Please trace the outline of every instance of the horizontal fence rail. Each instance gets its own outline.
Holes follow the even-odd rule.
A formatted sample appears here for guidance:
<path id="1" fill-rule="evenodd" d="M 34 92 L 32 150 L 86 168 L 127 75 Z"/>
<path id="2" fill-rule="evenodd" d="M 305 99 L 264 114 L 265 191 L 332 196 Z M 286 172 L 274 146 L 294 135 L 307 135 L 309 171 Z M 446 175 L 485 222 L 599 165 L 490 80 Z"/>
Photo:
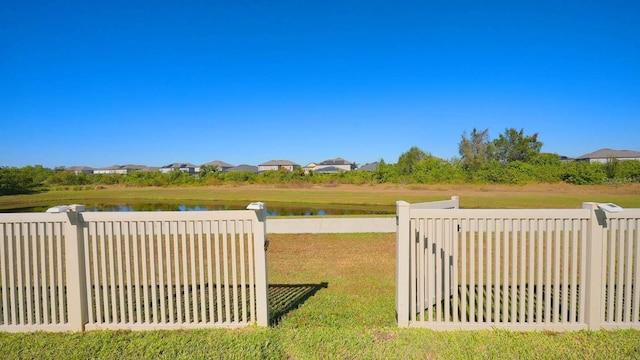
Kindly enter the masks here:
<path id="1" fill-rule="evenodd" d="M 186 212 L 79 212 L 0 215 L 0 293 L 2 301 L 0 312 L 0 331 L 30 331 L 35 330 L 56 331 L 100 329 L 129 329 L 133 330 L 214 327 L 238 327 L 255 323 L 264 326 L 268 325 L 265 223 L 264 211 L 236 211 Z"/>
<path id="2" fill-rule="evenodd" d="M 442 330 L 503 328 L 517 330 L 554 330 L 558 331 L 601 328 L 640 327 L 638 282 L 640 278 L 638 225 L 640 210 L 626 210 L 620 213 L 605 213 L 594 204 L 585 204 L 583 209 L 504 210 L 428 209 L 398 202 L 396 309 L 400 326 L 426 327 Z"/>

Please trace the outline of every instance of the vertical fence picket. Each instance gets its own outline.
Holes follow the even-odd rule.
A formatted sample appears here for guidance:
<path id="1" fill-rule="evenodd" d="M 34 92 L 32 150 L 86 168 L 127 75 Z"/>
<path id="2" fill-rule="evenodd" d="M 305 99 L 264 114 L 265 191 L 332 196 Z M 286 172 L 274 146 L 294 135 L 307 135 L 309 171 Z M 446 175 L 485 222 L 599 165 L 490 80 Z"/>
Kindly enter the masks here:
<path id="1" fill-rule="evenodd" d="M 175 322 L 179 324 L 184 324 L 185 320 L 184 307 L 184 298 L 185 292 L 183 286 L 184 284 L 180 276 L 184 273 L 184 270 L 180 259 L 180 254 L 187 252 L 181 250 L 181 245 L 185 244 L 184 233 L 181 232 L 180 221 L 171 221 L 171 232 L 173 234 L 173 257 L 175 269 L 174 279 L 176 286 L 176 306 L 177 314 Z"/>
<path id="2" fill-rule="evenodd" d="M 159 302 L 158 295 L 158 277 L 161 275 L 155 265 L 160 262 L 158 254 L 156 251 L 157 234 L 153 225 L 146 222 L 139 222 L 145 230 L 145 239 L 144 243 L 149 252 L 149 264 L 150 298 L 146 301 L 150 302 L 150 317 L 152 323 L 159 323 L 158 302 Z"/>
<path id="3" fill-rule="evenodd" d="M 468 282 L 467 273 L 469 269 L 468 246 L 469 244 L 468 219 L 459 219 L 459 223 L 457 225 L 458 231 L 457 238 L 459 239 L 460 249 L 460 258 L 454 260 L 454 266 L 460 266 L 459 273 L 460 278 L 459 281 L 459 287 L 457 291 L 460 296 L 460 317 L 459 321 L 463 323 L 468 321 L 467 312 L 468 307 L 467 298 L 467 290 Z M 454 313 L 455 315 L 455 308 Z"/>
<path id="4" fill-rule="evenodd" d="M 421 314 L 418 306 L 420 293 L 418 291 L 424 284 L 424 279 L 421 283 L 421 279 L 425 276 L 429 276 L 424 272 L 420 277 L 420 256 L 424 256 L 424 250 L 421 251 L 420 244 L 421 240 L 415 221 L 411 219 L 409 233 L 410 235 L 409 242 L 409 267 L 410 279 L 408 291 L 408 298 L 409 320 L 415 320 L 417 316 L 424 313 L 424 308 Z M 423 268 L 426 273 L 427 269 Z"/>
<path id="5" fill-rule="evenodd" d="M 509 223 L 512 233 L 512 237 L 510 238 L 511 254 L 511 267 L 509 273 L 511 282 L 510 283 L 511 297 L 509 309 L 511 310 L 509 322 L 512 323 L 516 323 L 519 321 L 517 317 L 518 315 L 518 304 L 524 301 L 518 301 L 518 296 L 519 280 L 518 276 L 521 272 L 518 266 L 518 249 L 519 245 L 522 245 L 521 240 L 523 236 L 520 231 L 519 220 L 514 219 L 510 219 Z"/>
<path id="6" fill-rule="evenodd" d="M 215 256 L 216 296 L 216 305 L 217 313 L 216 322 L 224 322 L 223 313 L 223 285 L 222 268 L 221 247 L 221 241 L 223 241 L 220 235 L 221 233 L 221 226 L 220 221 L 216 221 L 214 228 L 214 238 Z"/>
<path id="7" fill-rule="evenodd" d="M 477 227 L 477 220 L 467 218 L 466 221 L 468 227 L 469 249 L 469 270 L 468 303 L 469 309 L 467 321 L 474 323 L 477 322 L 476 313 L 476 302 L 478 297 L 478 293 L 476 290 L 477 283 L 476 278 L 476 262 L 475 260 L 477 244 L 477 235 L 476 231 Z"/>
<path id="8" fill-rule="evenodd" d="M 486 223 L 485 234 L 486 232 L 487 264 L 487 280 L 486 285 L 487 291 L 485 291 L 486 297 L 487 311 L 486 322 L 500 322 L 501 304 L 500 298 L 501 286 L 500 261 L 500 255 L 503 249 L 502 246 L 505 245 L 504 252 L 505 256 L 507 255 L 506 246 L 507 240 L 500 237 L 502 222 L 490 218 Z M 503 277 L 507 279 L 507 273 L 505 272 Z"/>
<path id="9" fill-rule="evenodd" d="M 619 219 L 610 221 L 616 223 L 617 229 L 617 233 L 612 235 L 612 241 L 615 237 L 617 246 L 616 257 L 615 255 L 617 266 L 616 273 L 617 277 L 615 281 L 615 311 L 614 320 L 618 322 L 622 321 L 622 312 L 623 308 L 622 303 L 624 284 L 625 261 L 624 252 L 624 223 Z"/>
<path id="10" fill-rule="evenodd" d="M 543 323 L 543 304 L 544 300 L 543 295 L 543 289 L 544 285 L 543 280 L 543 265 L 544 243 L 544 219 L 536 219 L 536 245 L 537 249 L 536 264 L 536 281 L 535 285 L 536 291 L 535 297 L 536 309 L 535 322 L 539 324 Z"/>
<path id="11" fill-rule="evenodd" d="M 579 280 L 578 276 L 579 272 L 578 265 L 578 252 L 579 244 L 578 239 L 579 229 L 577 220 L 573 220 L 571 223 L 571 240 L 570 253 L 571 261 L 568 284 L 570 288 L 569 299 L 570 302 L 568 320 L 572 324 L 577 322 L 577 306 L 578 302 L 577 295 L 577 288 L 579 285 Z"/>
<path id="12" fill-rule="evenodd" d="M 237 237 L 238 237 L 236 221 L 230 221 L 230 225 L 231 229 L 229 238 L 231 249 L 231 258 L 230 256 L 231 268 L 232 279 L 231 283 L 232 285 L 231 292 L 232 296 L 231 301 L 231 305 L 233 309 L 233 318 L 232 322 L 236 324 L 239 320 L 239 312 L 238 305 L 239 301 L 238 284 L 237 254 Z"/>
<path id="13" fill-rule="evenodd" d="M 623 321 L 627 323 L 631 323 L 631 309 L 632 301 L 631 290 L 633 286 L 633 280 L 632 276 L 633 270 L 633 246 L 632 229 L 629 219 L 622 219 L 624 226 L 624 236 L 626 248 L 625 251 L 626 258 L 625 262 L 624 299 L 628 299 L 624 303 L 624 310 Z"/>
<path id="14" fill-rule="evenodd" d="M 518 290 L 519 308 L 518 310 L 519 314 L 515 322 L 522 323 L 526 323 L 526 312 L 527 298 L 526 294 L 527 282 L 527 275 L 526 271 L 528 265 L 527 261 L 530 254 L 527 253 L 527 243 L 529 232 L 528 223 L 529 219 L 518 219 L 519 234 L 520 240 L 519 263 L 520 266 L 519 271 L 519 283 Z"/>
<path id="15" fill-rule="evenodd" d="M 231 322 L 231 314 L 230 291 L 230 282 L 229 253 L 229 226 L 228 221 L 224 221 L 224 231 L 222 234 L 222 250 L 223 268 L 224 290 L 224 303 L 225 315 L 224 322 Z"/>
<path id="16" fill-rule="evenodd" d="M 633 285 L 633 298 L 632 302 L 633 308 L 631 314 L 631 318 L 633 322 L 640 321 L 640 219 L 631 220 L 632 226 L 629 231 L 631 238 L 634 243 L 635 253 L 635 259 L 633 262 L 634 266 Z"/>
<path id="17" fill-rule="evenodd" d="M 170 262 L 165 262 L 166 256 L 169 249 L 164 248 L 165 242 L 165 238 L 169 235 L 164 231 L 163 222 L 154 221 L 146 223 L 154 228 L 155 240 L 155 244 L 157 248 L 158 267 L 159 289 L 160 302 L 159 307 L 160 314 L 157 321 L 165 325 L 167 322 L 167 298 L 171 293 L 168 288 L 168 280 L 167 280 L 170 267 Z"/>
<path id="18" fill-rule="evenodd" d="M 459 304 L 460 289 L 459 288 L 459 280 L 458 278 L 459 274 L 458 259 L 460 255 L 459 250 L 460 241 L 458 228 L 459 224 L 458 219 L 451 219 L 448 227 L 447 228 L 449 243 L 451 254 L 448 267 L 452 269 L 450 279 L 451 283 L 450 286 L 452 306 L 449 312 L 451 313 L 452 317 L 451 321 L 455 323 L 459 322 L 458 310 L 460 305 Z"/>
<path id="19" fill-rule="evenodd" d="M 187 298 L 187 300 L 190 305 L 187 311 L 188 316 L 187 321 L 188 323 L 192 322 L 197 323 L 198 313 L 197 315 L 198 304 L 196 286 L 196 267 L 195 240 L 196 236 L 195 229 L 195 221 L 190 221 L 185 223 L 185 228 L 187 233 L 187 237 L 189 241 L 189 259 L 186 263 L 192 266 L 185 266 L 185 271 L 188 275 L 186 279 L 189 292 Z"/>
<path id="20" fill-rule="evenodd" d="M 527 239 L 528 243 L 528 266 L 529 270 L 527 280 L 528 278 L 527 290 L 528 294 L 527 311 L 527 324 L 533 324 L 535 319 L 534 314 L 535 285 L 535 278 L 536 256 L 535 248 L 536 230 L 536 219 L 527 219 L 528 233 Z"/>
<path id="21" fill-rule="evenodd" d="M 39 229 L 41 222 L 31 223 L 31 231 L 33 236 L 32 243 L 32 254 L 33 272 L 34 270 L 33 279 L 34 312 L 34 323 L 40 325 L 43 323 L 42 316 L 41 302 L 42 296 L 40 280 L 42 275 L 42 270 L 40 266 L 40 256 L 41 250 L 39 246 L 40 242 L 41 233 Z M 4 261 L 4 257 L 0 256 L 0 261 Z M 0 237 L 3 238 L 0 230 Z"/>
<path id="22" fill-rule="evenodd" d="M 34 324 L 34 316 L 35 310 L 34 306 L 33 287 L 34 279 L 33 281 L 34 270 L 32 254 L 32 249 L 34 242 L 34 235 L 31 230 L 32 230 L 31 223 L 22 223 L 22 232 L 25 239 L 24 248 L 25 270 L 25 279 L 26 289 L 25 298 L 26 324 Z"/>
<path id="23" fill-rule="evenodd" d="M 244 322 L 248 321 L 248 316 L 246 304 L 247 304 L 246 281 L 246 265 L 245 258 L 246 254 L 245 249 L 245 238 L 244 221 L 238 220 L 239 235 L 240 255 L 240 270 L 241 300 L 240 304 L 241 310 L 241 321 Z"/>
<path id="24" fill-rule="evenodd" d="M 17 313 L 16 321 L 20 324 L 25 324 L 25 296 L 24 275 L 25 269 L 23 249 L 25 242 L 25 237 L 22 231 L 22 224 L 14 224 L 14 234 L 16 241 L 16 246 L 15 251 L 17 283 L 16 289 L 17 297 L 16 307 Z"/>
<path id="25" fill-rule="evenodd" d="M 7 262 L 8 264 L 6 244 L 8 242 L 6 234 L 6 230 L 7 224 L 3 223 L 0 223 L 0 287 L 2 306 L 0 310 L 0 314 L 1 324 L 9 325 L 8 314 L 8 287 Z"/>
<path id="26" fill-rule="evenodd" d="M 566 219 L 562 221 L 563 232 L 562 230 L 562 245 L 561 256 L 562 260 L 561 275 L 561 298 L 559 312 L 559 321 L 564 322 L 568 322 L 567 315 L 567 310 L 569 307 L 568 301 L 569 285 L 569 257 L 568 253 L 569 247 L 569 235 L 570 231 L 569 220 Z"/>
<path id="27" fill-rule="evenodd" d="M 615 271 L 616 267 L 615 254 L 616 250 L 615 241 L 615 234 L 617 230 L 617 222 L 609 222 L 609 229 L 605 238 L 608 243 L 608 262 L 606 262 L 606 273 L 608 277 L 605 289 L 607 290 L 605 295 L 607 300 L 606 309 L 605 322 L 609 322 L 613 321 L 613 317 L 615 304 L 614 302 L 615 286 Z"/>
<path id="28" fill-rule="evenodd" d="M 143 235 L 141 235 L 143 225 L 138 222 L 131 223 L 134 231 L 133 242 L 133 271 L 134 275 L 133 282 L 134 291 L 136 299 L 135 303 L 136 323 L 142 323 L 146 320 L 143 319 L 143 306 L 142 302 L 144 290 L 142 284 L 143 279 L 141 278 L 142 266 L 140 259 L 141 259 L 143 248 L 142 241 Z"/>
<path id="29" fill-rule="evenodd" d="M 426 283 L 430 281 L 431 274 L 425 263 L 425 257 L 428 257 L 428 245 L 425 245 L 424 222 L 421 221 L 417 222 L 412 220 L 410 229 L 412 236 L 412 240 L 410 244 L 411 252 L 409 261 L 411 265 L 411 279 L 416 279 L 417 274 L 417 281 L 411 281 L 410 288 L 410 316 L 413 321 L 417 315 L 419 319 L 424 319 L 425 313 L 425 308 L 431 309 L 431 302 L 429 297 L 425 298 L 425 291 Z M 431 295 L 427 291 L 427 296 Z"/>
<path id="30" fill-rule="evenodd" d="M 205 247 L 207 236 L 205 229 L 205 221 L 198 221 L 198 245 L 199 253 L 198 251 L 199 259 L 199 282 L 200 306 L 200 318 L 198 322 L 203 323 L 207 322 L 207 318 L 206 307 L 208 303 L 208 300 L 206 296 L 206 271 L 210 264 L 205 262 L 205 254 L 206 250 Z"/>
<path id="31" fill-rule="evenodd" d="M 251 250 L 256 247 L 254 235 L 257 227 L 261 224 L 257 224 L 253 221 L 249 221 L 247 252 L 248 259 L 249 273 L 249 284 L 250 312 L 250 317 L 249 321 L 253 322 L 257 321 L 257 310 L 256 287 L 255 264 L 254 251 Z"/>
<path id="32" fill-rule="evenodd" d="M 485 322 L 484 311 L 484 305 L 485 303 L 484 298 L 486 293 L 484 290 L 484 280 L 485 274 L 484 261 L 486 257 L 485 254 L 485 242 L 484 244 L 485 229 L 484 222 L 479 219 L 474 219 L 478 225 L 478 265 L 477 304 L 477 312 L 478 322 L 482 323 Z"/>

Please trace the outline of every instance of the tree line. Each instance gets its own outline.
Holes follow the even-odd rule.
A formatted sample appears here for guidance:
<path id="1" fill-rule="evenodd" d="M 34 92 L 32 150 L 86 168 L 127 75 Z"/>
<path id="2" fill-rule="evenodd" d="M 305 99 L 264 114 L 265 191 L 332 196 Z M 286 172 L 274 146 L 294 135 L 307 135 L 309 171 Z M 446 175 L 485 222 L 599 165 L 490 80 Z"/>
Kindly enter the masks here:
<path id="1" fill-rule="evenodd" d="M 619 161 L 611 158 L 605 163 L 591 163 L 579 161 L 564 161 L 558 154 L 541 152 L 543 144 L 536 133 L 528 136 L 523 130 L 508 128 L 495 139 L 490 139 L 488 129 L 482 130 L 473 129 L 469 134 L 463 132 L 458 147 L 460 156 L 450 160 L 440 159 L 415 146 L 400 155 L 396 163 L 388 163 L 381 159 L 376 171 L 352 171 L 329 174 L 307 173 L 302 169 L 294 171 L 270 171 L 258 174 L 250 171 L 219 172 L 215 167 L 203 167 L 199 174 L 190 174 L 180 171 L 166 173 L 145 171 L 137 171 L 126 175 L 112 174 L 79 174 L 59 168 L 51 169 L 39 165 L 22 167 L 0 167 L 0 195 L 32 193 L 54 189 L 81 189 L 112 185 L 133 186 L 199 186 L 246 183 L 251 184 L 379 184 L 384 183 L 407 184 L 496 184 L 565 183 L 575 184 L 640 183 L 640 161 Z"/>

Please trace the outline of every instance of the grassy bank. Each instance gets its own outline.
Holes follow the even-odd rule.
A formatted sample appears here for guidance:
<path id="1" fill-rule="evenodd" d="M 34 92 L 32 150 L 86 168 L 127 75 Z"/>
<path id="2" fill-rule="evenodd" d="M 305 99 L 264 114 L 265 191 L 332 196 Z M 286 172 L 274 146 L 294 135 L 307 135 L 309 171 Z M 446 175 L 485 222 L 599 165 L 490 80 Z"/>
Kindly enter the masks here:
<path id="1" fill-rule="evenodd" d="M 256 328 L 233 330 L 162 331 L 135 332 L 123 331 L 98 331 L 57 334 L 48 333 L 16 334 L 0 333 L 0 358 L 50 359 L 63 358 L 214 358 L 318 359 L 337 358 L 388 359 L 505 359 L 524 358 L 547 359 L 615 359 L 638 358 L 640 354 L 640 331 L 584 331 L 567 333 L 487 331 L 437 332 L 421 329 L 398 329 L 395 324 L 394 309 L 395 269 L 395 238 L 393 234 L 337 234 L 333 235 L 271 235 L 268 264 L 273 325 L 268 329 Z"/>
<path id="2" fill-rule="evenodd" d="M 58 190 L 28 195 L 0 196 L 0 210 L 32 206 L 49 206 L 74 203 L 111 203 L 152 202 L 175 203 L 190 205 L 204 205 L 215 202 L 220 203 L 245 204 L 255 201 L 277 204 L 300 205 L 318 205 L 381 206 L 393 209 L 397 200 L 417 202 L 447 199 L 454 195 L 460 196 L 462 208 L 578 208 L 584 201 L 613 202 L 623 207 L 640 207 L 640 184 L 585 186 L 562 184 L 536 184 L 521 186 L 495 185 L 385 185 L 293 186 L 275 186 L 255 185 L 199 187 L 159 188 L 146 187 L 142 188 L 110 187 L 97 189 L 81 187 L 76 189 Z"/>

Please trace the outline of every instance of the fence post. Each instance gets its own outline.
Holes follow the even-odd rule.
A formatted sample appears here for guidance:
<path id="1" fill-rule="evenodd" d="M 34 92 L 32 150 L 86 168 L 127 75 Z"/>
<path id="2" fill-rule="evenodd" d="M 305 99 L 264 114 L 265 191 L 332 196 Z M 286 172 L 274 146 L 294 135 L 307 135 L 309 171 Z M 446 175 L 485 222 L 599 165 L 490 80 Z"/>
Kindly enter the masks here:
<path id="1" fill-rule="evenodd" d="M 596 203 L 586 202 L 583 205 L 583 209 L 589 209 L 589 218 L 587 227 L 586 268 L 586 298 L 584 303 L 585 308 L 585 322 L 590 330 L 599 330 L 603 319 L 603 287 L 604 265 L 603 259 L 604 255 L 604 245 L 603 226 L 600 222 L 597 212 L 601 211 Z"/>
<path id="2" fill-rule="evenodd" d="M 404 201 L 396 201 L 396 221 L 397 225 L 396 238 L 396 312 L 398 327 L 408 327 L 409 323 L 410 271 L 410 204 Z"/>
<path id="3" fill-rule="evenodd" d="M 266 214 L 267 210 L 264 203 L 259 202 L 252 203 L 246 208 L 255 211 L 259 224 L 255 228 L 254 254 L 255 258 L 256 290 L 256 305 L 257 309 L 256 320 L 258 326 L 269 326 L 268 288 L 267 257 L 268 240 L 266 237 Z"/>
<path id="4" fill-rule="evenodd" d="M 452 196 L 451 199 L 454 203 L 454 209 L 459 209 L 459 196 Z"/>
<path id="5" fill-rule="evenodd" d="M 79 331 L 84 331 L 87 317 L 87 295 L 85 271 L 85 260 L 83 230 L 83 222 L 79 212 L 84 211 L 84 206 L 78 205 L 74 205 L 69 212 L 65 212 L 68 216 L 68 221 L 65 225 L 65 244 L 67 295 L 68 321 L 70 326 Z"/>

